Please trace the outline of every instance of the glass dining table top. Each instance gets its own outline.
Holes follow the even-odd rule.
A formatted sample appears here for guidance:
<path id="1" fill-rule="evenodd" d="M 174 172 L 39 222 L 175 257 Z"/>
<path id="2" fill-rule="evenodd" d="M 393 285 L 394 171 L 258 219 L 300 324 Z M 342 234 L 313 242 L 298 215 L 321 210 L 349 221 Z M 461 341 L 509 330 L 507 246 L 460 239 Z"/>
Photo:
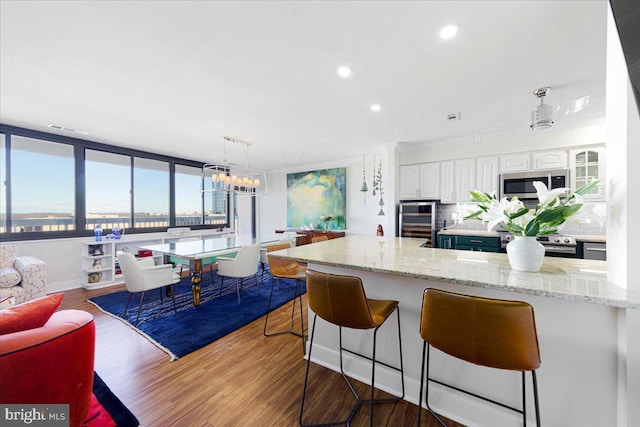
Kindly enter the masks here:
<path id="1" fill-rule="evenodd" d="M 171 242 L 160 244 L 138 246 L 138 248 L 152 251 L 164 254 L 190 259 L 199 259 L 208 257 L 235 249 L 238 249 L 245 245 L 259 243 L 262 245 L 267 245 L 275 241 L 260 242 L 256 239 L 245 236 L 234 236 L 232 237 L 223 237 L 208 239 L 178 242 Z"/>

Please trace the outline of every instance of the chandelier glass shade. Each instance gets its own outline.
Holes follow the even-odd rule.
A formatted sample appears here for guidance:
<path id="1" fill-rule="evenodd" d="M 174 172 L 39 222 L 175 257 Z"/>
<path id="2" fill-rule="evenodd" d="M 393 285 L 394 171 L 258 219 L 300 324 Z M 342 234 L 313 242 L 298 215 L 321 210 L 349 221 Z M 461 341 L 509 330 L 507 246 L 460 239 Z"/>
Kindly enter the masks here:
<path id="1" fill-rule="evenodd" d="M 225 144 L 225 155 L 223 164 L 205 164 L 202 168 L 202 192 L 224 192 L 230 194 L 234 194 L 254 196 L 267 195 L 268 191 L 266 176 L 265 172 L 258 172 L 251 169 L 248 160 L 250 143 L 227 137 L 223 137 Z M 226 146 L 227 142 L 244 145 L 246 146 L 247 154 L 247 162 L 246 167 L 241 167 L 229 164 L 226 155 Z M 210 188 L 208 182 L 212 182 Z"/>

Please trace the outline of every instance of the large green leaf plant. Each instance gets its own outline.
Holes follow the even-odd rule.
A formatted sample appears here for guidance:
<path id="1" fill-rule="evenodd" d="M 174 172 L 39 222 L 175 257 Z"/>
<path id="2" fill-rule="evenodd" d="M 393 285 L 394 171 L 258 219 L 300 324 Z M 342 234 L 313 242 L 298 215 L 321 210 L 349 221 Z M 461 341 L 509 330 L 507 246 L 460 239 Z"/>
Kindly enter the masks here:
<path id="1" fill-rule="evenodd" d="M 538 202 L 534 210 L 525 207 L 522 201 L 515 197 L 510 200 L 503 198 L 498 200 L 495 194 L 484 193 L 476 190 L 470 192 L 471 198 L 477 204 L 465 204 L 459 205 L 453 215 L 453 220 L 457 223 L 461 223 L 465 220 L 479 220 L 487 224 L 487 230 L 492 231 L 498 226 L 507 230 L 515 236 L 528 236 L 532 237 L 558 233 L 568 219 L 577 223 L 590 222 L 580 214 L 584 204 L 582 196 L 589 193 L 599 184 L 599 180 L 594 180 L 571 193 L 565 198 L 561 200 L 560 196 L 568 192 L 569 188 L 559 188 L 549 190 L 543 182 L 535 181 L 533 184 L 537 192 Z"/>

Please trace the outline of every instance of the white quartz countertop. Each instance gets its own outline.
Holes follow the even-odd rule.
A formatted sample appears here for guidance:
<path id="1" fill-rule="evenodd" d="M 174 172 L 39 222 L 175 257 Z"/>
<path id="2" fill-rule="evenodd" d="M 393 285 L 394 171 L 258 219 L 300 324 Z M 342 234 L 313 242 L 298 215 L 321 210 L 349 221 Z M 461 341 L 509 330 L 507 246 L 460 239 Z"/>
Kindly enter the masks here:
<path id="1" fill-rule="evenodd" d="M 606 261 L 545 257 L 541 271 L 536 273 L 521 272 L 511 269 L 506 254 L 426 248 L 422 248 L 423 239 L 349 235 L 343 238 L 333 239 L 323 242 L 301 246 L 270 253 L 270 256 L 282 257 L 310 263 L 446 282 L 553 298 L 558 298 L 623 308 L 640 309 L 640 295 L 632 294 L 606 279 Z"/>

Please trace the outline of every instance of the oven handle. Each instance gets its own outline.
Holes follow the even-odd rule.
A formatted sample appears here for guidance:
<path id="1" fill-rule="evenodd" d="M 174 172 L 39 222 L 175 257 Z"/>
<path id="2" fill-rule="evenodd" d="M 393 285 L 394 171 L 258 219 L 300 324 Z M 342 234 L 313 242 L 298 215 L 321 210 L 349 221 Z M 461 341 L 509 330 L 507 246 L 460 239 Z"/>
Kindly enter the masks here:
<path id="1" fill-rule="evenodd" d="M 572 246 L 553 246 L 549 245 L 551 246 L 543 246 L 545 247 L 545 251 L 557 253 L 576 254 L 576 247 Z"/>

